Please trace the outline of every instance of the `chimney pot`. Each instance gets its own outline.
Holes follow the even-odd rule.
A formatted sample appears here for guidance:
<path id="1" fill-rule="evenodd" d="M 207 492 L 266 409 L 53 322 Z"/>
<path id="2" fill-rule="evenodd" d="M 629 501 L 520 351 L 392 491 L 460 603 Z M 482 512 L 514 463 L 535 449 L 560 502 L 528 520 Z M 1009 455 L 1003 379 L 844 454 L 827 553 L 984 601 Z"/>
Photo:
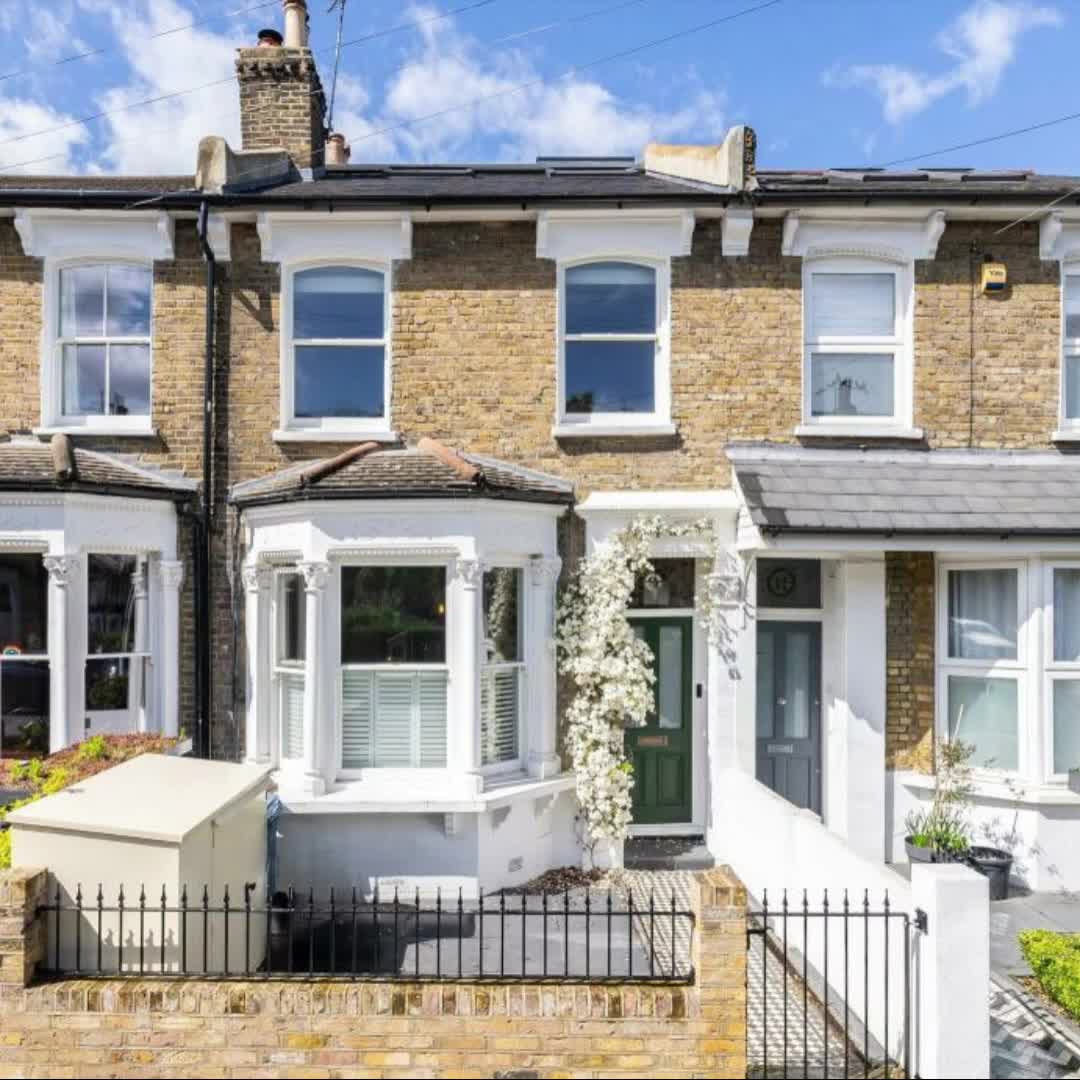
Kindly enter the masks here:
<path id="1" fill-rule="evenodd" d="M 282 34 L 274 28 L 264 28 L 258 32 L 258 47 L 282 47 L 284 40 Z"/>
<path id="2" fill-rule="evenodd" d="M 306 48 L 308 44 L 308 13 L 306 0 L 283 0 L 285 26 L 284 43 L 286 48 Z"/>
<path id="3" fill-rule="evenodd" d="M 351 148 L 342 133 L 332 133 L 327 140 L 325 154 L 325 164 L 330 167 L 347 165 L 351 156 Z"/>

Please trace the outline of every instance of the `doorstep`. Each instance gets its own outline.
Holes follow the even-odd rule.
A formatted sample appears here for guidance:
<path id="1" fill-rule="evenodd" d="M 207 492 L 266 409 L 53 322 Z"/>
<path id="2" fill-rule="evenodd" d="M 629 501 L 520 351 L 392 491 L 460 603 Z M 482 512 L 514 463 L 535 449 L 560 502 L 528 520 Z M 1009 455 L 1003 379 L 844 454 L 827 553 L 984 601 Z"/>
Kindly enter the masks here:
<path id="1" fill-rule="evenodd" d="M 704 838 L 699 835 L 686 836 L 633 836 L 624 843 L 624 867 L 629 870 L 695 871 L 712 869 L 715 865 L 715 859 L 704 843 Z"/>

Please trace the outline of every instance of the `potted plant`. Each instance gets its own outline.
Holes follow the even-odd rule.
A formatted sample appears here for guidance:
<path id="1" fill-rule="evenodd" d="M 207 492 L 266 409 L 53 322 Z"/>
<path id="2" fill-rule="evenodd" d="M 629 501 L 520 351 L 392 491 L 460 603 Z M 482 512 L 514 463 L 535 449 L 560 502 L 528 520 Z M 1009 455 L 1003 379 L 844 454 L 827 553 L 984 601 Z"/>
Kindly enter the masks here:
<path id="1" fill-rule="evenodd" d="M 1007 898 L 1013 859 L 1009 853 L 996 848 L 972 844 L 968 812 L 972 799 L 971 769 L 970 762 L 975 747 L 957 741 L 941 740 L 937 747 L 935 785 L 933 798 L 928 809 L 909 814 L 906 820 L 905 848 L 911 862 L 945 862 L 964 861 L 989 879 L 991 901 Z"/>

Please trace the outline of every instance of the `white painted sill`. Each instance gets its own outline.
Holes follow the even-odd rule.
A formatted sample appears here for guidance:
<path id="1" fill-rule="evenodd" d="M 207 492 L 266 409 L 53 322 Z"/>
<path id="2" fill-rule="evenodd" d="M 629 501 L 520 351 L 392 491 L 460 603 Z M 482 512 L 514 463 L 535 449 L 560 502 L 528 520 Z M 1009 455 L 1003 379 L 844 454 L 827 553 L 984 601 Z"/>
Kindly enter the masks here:
<path id="1" fill-rule="evenodd" d="M 924 440 L 925 434 L 922 428 L 892 426 L 887 424 L 850 425 L 820 424 L 801 424 L 795 428 L 795 436 L 800 437 L 867 439 L 895 439 L 919 441 Z"/>
<path id="2" fill-rule="evenodd" d="M 42 426 L 31 429 L 35 437 L 48 437 L 58 434 L 92 437 L 125 438 L 158 438 L 159 430 L 150 423 L 143 427 L 121 426 L 59 425 Z"/>
<path id="3" fill-rule="evenodd" d="M 1080 443 L 1080 427 L 1069 427 L 1067 428 L 1060 428 L 1052 433 L 1051 440 L 1056 443 Z"/>
<path id="4" fill-rule="evenodd" d="M 401 441 L 399 433 L 390 429 L 380 429 L 364 431 L 357 430 L 301 429 L 277 429 L 272 434 L 272 438 L 275 443 L 352 443 L 357 444 L 365 442 L 396 443 Z"/>
<path id="5" fill-rule="evenodd" d="M 1017 781 L 1015 786 L 1020 795 L 1014 794 L 1005 783 L 977 777 L 973 780 L 973 795 L 974 799 L 1032 806 L 1064 806 L 1080 809 L 1080 797 L 1063 784 L 1035 783 L 1027 785 L 1022 781 Z M 896 773 L 898 782 L 910 790 L 931 792 L 935 787 L 935 778 L 931 775 L 909 771 Z"/>
<path id="6" fill-rule="evenodd" d="M 552 435 L 556 438 L 638 437 L 668 437 L 676 435 L 678 430 L 675 424 L 662 422 L 645 422 L 636 424 L 584 423 L 559 423 L 553 426 Z"/>

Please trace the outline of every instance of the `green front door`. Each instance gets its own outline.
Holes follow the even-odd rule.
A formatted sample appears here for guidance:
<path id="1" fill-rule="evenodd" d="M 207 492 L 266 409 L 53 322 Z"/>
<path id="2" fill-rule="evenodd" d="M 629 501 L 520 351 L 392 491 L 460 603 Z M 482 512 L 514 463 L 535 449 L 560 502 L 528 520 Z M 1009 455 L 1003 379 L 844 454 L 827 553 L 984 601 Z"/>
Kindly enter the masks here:
<path id="1" fill-rule="evenodd" d="M 642 825 L 691 823 L 693 817 L 692 794 L 692 620 L 689 616 L 631 619 L 636 633 L 647 643 L 654 657 L 655 686 L 653 708 L 645 727 L 628 729 L 626 736 L 629 755 L 634 767 L 634 823 Z"/>

